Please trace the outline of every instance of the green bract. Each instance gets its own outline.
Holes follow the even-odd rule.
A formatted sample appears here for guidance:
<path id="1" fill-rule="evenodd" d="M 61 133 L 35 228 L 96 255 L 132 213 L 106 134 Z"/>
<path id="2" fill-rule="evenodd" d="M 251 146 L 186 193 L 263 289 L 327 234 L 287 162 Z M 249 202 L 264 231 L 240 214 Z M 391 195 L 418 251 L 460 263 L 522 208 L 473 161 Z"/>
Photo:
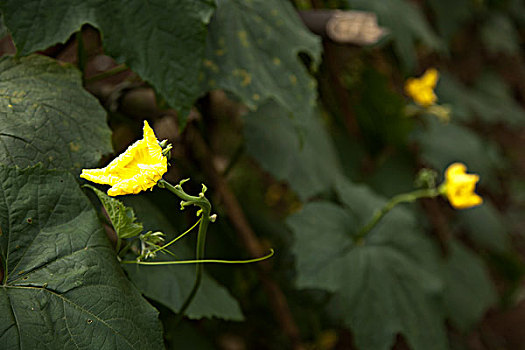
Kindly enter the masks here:
<path id="1" fill-rule="evenodd" d="M 122 239 L 134 237 L 140 234 L 143 229 L 143 224 L 135 222 L 136 218 L 133 209 L 126 206 L 120 201 L 107 195 L 103 192 L 90 185 L 85 185 L 85 187 L 90 188 L 94 192 L 101 202 L 108 215 L 110 221 L 118 237 Z"/>
<path id="2" fill-rule="evenodd" d="M 73 176 L 63 172 L 45 170 L 40 166 L 23 170 L 0 165 L 0 243 L 3 277 L 0 293 L 0 343 L 5 349 L 78 348 L 105 349 L 163 349 L 160 323 L 157 318 L 157 311 L 145 301 L 120 269 L 115 253 L 89 202 L 80 190 Z"/>

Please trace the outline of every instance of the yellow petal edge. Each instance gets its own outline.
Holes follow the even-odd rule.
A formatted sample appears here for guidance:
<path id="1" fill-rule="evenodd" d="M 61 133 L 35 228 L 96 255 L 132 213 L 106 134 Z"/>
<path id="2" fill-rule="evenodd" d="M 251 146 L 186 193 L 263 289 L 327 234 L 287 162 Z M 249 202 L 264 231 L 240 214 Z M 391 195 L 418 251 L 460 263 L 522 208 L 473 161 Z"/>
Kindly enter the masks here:
<path id="1" fill-rule="evenodd" d="M 83 169 L 80 177 L 99 184 L 105 184 L 113 186 L 107 192 L 108 195 L 113 196 L 131 194 L 135 194 L 152 188 L 162 178 L 163 174 L 167 172 L 167 159 L 162 153 L 162 149 L 158 142 L 153 130 L 146 121 L 144 121 L 143 134 L 143 139 L 137 141 L 126 149 L 127 150 L 112 161 L 105 167 L 101 169 Z"/>
<path id="2" fill-rule="evenodd" d="M 479 180 L 479 176 L 475 174 L 467 174 L 465 165 L 461 163 L 454 163 L 447 168 L 445 172 L 445 183 L 444 185 L 445 193 L 451 205 L 457 209 L 465 209 L 477 206 L 483 203 L 483 199 L 474 192 L 476 185 Z"/>
<path id="3" fill-rule="evenodd" d="M 405 86 L 405 90 L 406 94 L 414 100 L 414 102 L 423 107 L 428 107 L 433 105 L 437 102 L 437 97 L 434 92 L 435 87 L 439 78 L 439 72 L 434 68 L 428 68 L 425 72 L 420 78 L 410 78 L 406 80 Z"/>

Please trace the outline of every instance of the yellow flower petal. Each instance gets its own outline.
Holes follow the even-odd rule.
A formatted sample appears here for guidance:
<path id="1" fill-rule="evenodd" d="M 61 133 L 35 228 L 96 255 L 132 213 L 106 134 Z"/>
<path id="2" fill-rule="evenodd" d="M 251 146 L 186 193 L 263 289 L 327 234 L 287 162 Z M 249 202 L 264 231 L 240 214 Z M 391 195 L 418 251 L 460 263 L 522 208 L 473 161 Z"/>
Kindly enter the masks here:
<path id="1" fill-rule="evenodd" d="M 101 184 L 107 184 L 112 186 L 108 191 L 108 195 L 113 196 L 129 194 L 135 194 L 145 190 L 150 189 L 162 178 L 163 174 L 167 172 L 167 159 L 162 153 L 162 149 L 159 144 L 154 132 L 147 122 L 144 120 L 143 139 L 142 139 L 129 146 L 127 150 L 112 161 L 105 168 L 99 169 L 86 169 L 82 170 L 81 177 L 93 182 Z"/>
<path id="2" fill-rule="evenodd" d="M 476 184 L 479 180 L 479 176 L 475 174 L 466 174 L 466 165 L 459 163 L 454 163 L 447 168 L 445 172 L 445 179 L 444 188 L 446 196 L 453 207 L 457 209 L 464 209 L 476 206 L 483 203 L 483 199 L 473 191 L 475 191 Z"/>
<path id="3" fill-rule="evenodd" d="M 405 90 L 406 94 L 412 98 L 414 102 L 424 107 L 428 107 L 435 104 L 437 100 L 437 97 L 434 92 L 435 87 L 439 78 L 439 74 L 437 70 L 433 68 L 429 68 L 420 78 L 410 78 L 406 80 L 405 86 Z"/>

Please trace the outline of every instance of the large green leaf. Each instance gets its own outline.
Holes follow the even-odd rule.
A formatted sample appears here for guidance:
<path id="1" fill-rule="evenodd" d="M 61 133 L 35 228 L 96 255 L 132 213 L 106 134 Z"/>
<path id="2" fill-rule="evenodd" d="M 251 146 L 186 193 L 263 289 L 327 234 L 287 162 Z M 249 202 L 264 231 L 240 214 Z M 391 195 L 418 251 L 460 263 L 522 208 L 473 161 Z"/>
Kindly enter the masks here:
<path id="1" fill-rule="evenodd" d="M 496 300 L 496 293 L 493 284 L 488 275 L 483 263 L 474 253 L 470 252 L 458 242 L 452 241 L 449 247 L 449 255 L 445 267 L 445 280 L 444 301 L 446 310 L 450 319 L 455 327 L 462 331 L 467 331 L 480 321 L 487 309 L 495 304 Z"/>
<path id="2" fill-rule="evenodd" d="M 347 0 L 353 9 L 375 12 L 378 17 L 379 24 L 384 27 L 390 30 L 394 43 L 394 47 L 397 54 L 406 68 L 410 69 L 414 68 L 416 61 L 416 54 L 415 45 L 419 41 L 430 48 L 435 49 L 442 49 L 442 43 L 439 37 L 435 35 L 432 29 L 417 5 L 410 1 L 402 0 Z"/>
<path id="3" fill-rule="evenodd" d="M 160 323 L 157 317 L 158 312 L 145 301 L 127 279 L 120 268 L 113 250 L 89 202 L 80 190 L 73 176 L 65 172 L 44 170 L 41 166 L 21 170 L 17 168 L 0 165 L 0 243 L 3 277 L 0 293 L 0 343 L 4 349 L 54 349 L 79 348 L 102 349 L 163 349 Z"/>
<path id="4" fill-rule="evenodd" d="M 319 38 L 307 31 L 288 1 L 276 0 L 221 0 L 210 25 L 207 46 L 207 58 L 204 63 L 203 90 L 221 88 L 235 94 L 252 110 L 270 98 L 274 99 L 299 120 L 312 113 L 316 100 L 316 82 L 308 73 L 298 55 L 302 52 L 307 53 L 313 60 L 314 66 L 319 63 L 321 50 Z"/>
<path id="5" fill-rule="evenodd" d="M 124 2 L 113 0 L 73 0 L 65 1 L 43 0 L 31 0 L 21 3 L 17 0 L 0 1 L 0 8 L 4 14 L 5 23 L 11 33 L 20 54 L 26 55 L 37 50 L 41 50 L 60 42 L 64 42 L 84 24 L 88 23 L 96 27 L 102 32 L 103 44 L 106 52 L 120 62 L 124 62 L 145 80 L 153 84 L 171 106 L 184 114 L 188 111 L 199 92 L 197 80 L 204 51 L 207 24 L 213 12 L 214 0 L 159 0 L 147 1 L 133 0 Z"/>
<path id="6" fill-rule="evenodd" d="M 83 89 L 78 71 L 71 66 L 63 66 L 51 59 L 37 55 L 20 59 L 6 57 L 0 58 L 0 150 L 0 164 L 24 167 L 41 162 L 48 168 L 59 168 L 76 172 L 82 167 L 96 166 L 103 154 L 111 152 L 110 131 L 106 123 L 105 113 L 96 99 Z"/>
<path id="7" fill-rule="evenodd" d="M 340 181 L 337 188 L 343 207 L 327 202 L 308 203 L 301 212 L 289 218 L 288 223 L 293 232 L 295 241 L 292 249 L 296 257 L 297 287 L 323 289 L 334 293 L 332 309 L 354 333 L 356 348 L 378 350 L 391 348 L 399 332 L 414 349 L 447 349 L 446 333 L 443 324 L 443 317 L 437 297 L 441 290 L 437 253 L 435 248 L 417 228 L 413 216 L 404 208 L 395 208 L 370 233 L 362 244 L 355 244 L 352 239 L 359 227 L 369 220 L 373 212 L 384 204 L 384 200 L 365 188 Z"/>
<path id="8" fill-rule="evenodd" d="M 187 265 L 156 266 L 126 265 L 126 270 L 130 278 L 142 292 L 146 296 L 163 304 L 174 312 L 178 312 L 193 286 L 195 278 L 195 266 Z M 200 288 L 185 314 L 192 319 L 217 317 L 223 319 L 240 321 L 244 318 L 238 303 L 229 293 L 226 289 L 205 273 Z M 174 238 L 177 232 L 170 223 L 151 202 L 144 198 L 135 196 L 124 199 L 126 203 L 134 207 L 140 221 L 144 223 L 146 229 L 155 231 L 160 230 L 166 234 L 168 240 Z M 175 253 L 178 259 L 194 259 L 188 246 L 182 240 L 172 246 L 171 251 Z M 177 208 L 177 199 L 173 198 L 174 203 L 173 207 Z M 188 241 L 192 236 L 184 238 Z M 213 230 L 212 224 L 208 230 Z M 235 267 L 225 266 L 230 269 Z"/>
<path id="9" fill-rule="evenodd" d="M 289 113 L 273 101 L 264 105 L 256 111 L 247 114 L 244 118 L 245 123 L 244 130 L 247 152 L 257 160 L 265 170 L 269 172 L 279 180 L 286 180 L 302 200 L 327 190 L 332 186 L 337 175 L 341 173 L 341 169 L 333 143 L 324 126 L 317 116 L 305 116 L 303 125 L 299 129 L 295 126 L 294 121 L 288 118 Z"/>

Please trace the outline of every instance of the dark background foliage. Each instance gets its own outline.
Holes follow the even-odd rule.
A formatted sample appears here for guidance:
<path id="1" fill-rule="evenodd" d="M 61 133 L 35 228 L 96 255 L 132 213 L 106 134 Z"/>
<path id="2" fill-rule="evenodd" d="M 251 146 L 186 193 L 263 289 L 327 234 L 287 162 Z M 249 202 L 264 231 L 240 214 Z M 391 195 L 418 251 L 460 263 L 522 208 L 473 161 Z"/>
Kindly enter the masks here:
<path id="1" fill-rule="evenodd" d="M 25 226 L 11 228 L 13 206 L 31 211 L 32 200 L 18 202 L 6 188 L 16 188 L 30 198 L 55 198 L 54 177 L 45 171 L 62 171 L 72 189 L 80 169 L 103 165 L 140 137 L 143 119 L 150 121 L 159 139 L 168 139 L 174 146 L 166 179 L 174 184 L 189 176 L 188 193 L 198 193 L 203 182 L 219 219 L 209 229 L 206 256 L 235 260 L 263 256 L 273 247 L 277 254 L 269 261 L 255 265 L 207 265 L 204 283 L 182 324 L 175 317 L 193 283 L 193 266 L 148 268 L 128 266 L 123 271 L 112 261 L 107 240 L 102 243 L 108 264 L 88 276 L 77 273 L 64 285 L 95 283 L 97 272 L 112 270 L 114 288 L 130 289 L 128 301 L 147 313 L 130 311 L 122 317 L 149 325 L 148 337 L 135 334 L 136 349 L 161 345 L 154 312 L 122 276 L 126 275 L 146 300 L 158 310 L 167 349 L 479 349 L 524 349 L 525 305 L 523 301 L 525 178 L 525 56 L 525 4 L 520 0 L 241 0 L 117 1 L 0 1 L 3 19 L 0 70 L 0 122 L 2 197 L 14 200 L 0 207 L 0 233 L 24 243 Z M 422 200 L 393 210 L 361 246 L 350 238 L 390 196 L 412 190 L 417 172 L 427 167 L 440 173 L 457 160 L 482 177 L 477 190 L 484 198 L 483 206 L 462 211 L 452 209 L 445 199 Z M 146 230 L 163 230 L 169 237 L 183 231 L 196 220 L 193 212 L 179 212 L 178 200 L 157 188 L 150 192 L 121 199 L 135 211 Z M 336 42 L 323 30 L 326 19 L 337 14 L 336 10 L 372 12 L 387 34 L 369 45 Z M 413 102 L 402 92 L 405 80 L 437 67 L 441 75 L 436 89 L 439 104 L 451 108 L 450 121 L 445 124 L 429 112 L 409 117 L 405 107 Z M 49 322 L 36 331 L 6 315 L 1 335 L 14 348 L 29 348 L 40 341 L 27 335 L 51 330 L 62 316 L 53 311 Z M 2 296 L 0 310 L 8 310 L 10 290 L 23 282 L 9 274 L 9 238 L 2 238 Z M 49 259 L 63 259 L 51 249 L 40 257 L 44 268 L 28 264 L 24 273 L 37 275 L 49 267 Z M 79 325 L 79 336 L 66 326 L 63 347 L 90 338 Z M 195 237 L 189 237 L 173 251 L 180 257 L 191 258 Z M 29 284 L 43 292 L 53 287 L 30 278 Z M 92 210 L 82 207 L 78 215 L 89 215 L 89 226 L 96 226 Z M 47 234 L 46 227 L 29 230 L 36 238 Z M 72 291 L 54 287 L 53 291 L 68 298 Z M 8 177 L 28 178 L 28 188 Z M 122 334 L 133 334 L 132 327 L 122 326 Z M 114 240 L 114 232 L 105 224 L 107 236 Z M 100 226 L 91 230 L 104 239 Z M 67 244 L 57 240 L 56 252 Z M 45 180 L 33 183 L 34 173 Z M 57 205 L 40 209 L 56 212 Z M 121 343 L 103 343 L 109 349 Z M 24 307 L 29 300 L 17 296 Z M 73 262 L 64 269 L 74 271 Z"/>

